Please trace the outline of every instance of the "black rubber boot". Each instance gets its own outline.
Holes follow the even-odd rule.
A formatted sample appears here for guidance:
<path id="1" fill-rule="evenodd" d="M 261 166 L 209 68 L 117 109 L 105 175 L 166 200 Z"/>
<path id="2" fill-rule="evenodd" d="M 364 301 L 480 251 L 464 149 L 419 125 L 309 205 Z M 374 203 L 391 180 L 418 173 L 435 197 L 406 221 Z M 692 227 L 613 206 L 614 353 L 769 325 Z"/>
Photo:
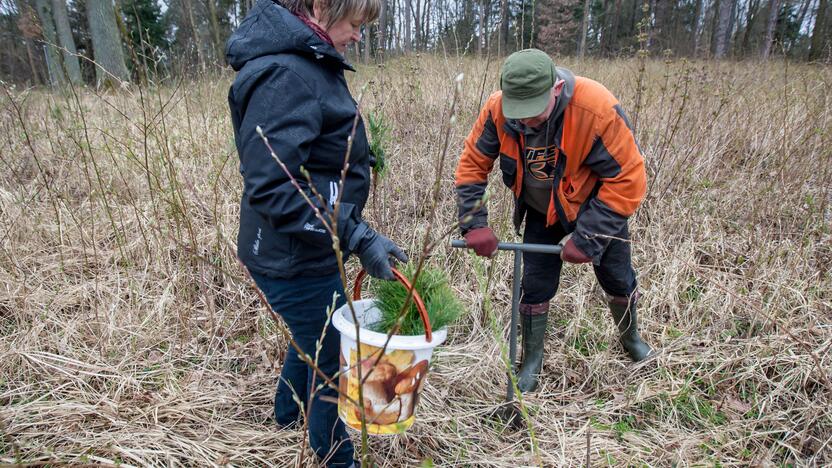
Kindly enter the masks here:
<path id="1" fill-rule="evenodd" d="M 538 376 L 542 370 L 543 352 L 548 315 L 549 301 L 539 304 L 520 304 L 520 312 L 522 336 L 522 362 L 521 367 L 517 375 L 518 379 L 518 387 L 521 393 L 532 392 L 538 388 Z"/>
<path id="2" fill-rule="evenodd" d="M 634 294 L 631 299 L 626 296 L 613 297 L 609 304 L 610 309 L 620 334 L 619 341 L 633 361 L 638 362 L 643 360 L 650 356 L 652 352 L 650 346 L 643 342 L 639 334 L 638 327 L 637 308 L 638 294 Z"/>

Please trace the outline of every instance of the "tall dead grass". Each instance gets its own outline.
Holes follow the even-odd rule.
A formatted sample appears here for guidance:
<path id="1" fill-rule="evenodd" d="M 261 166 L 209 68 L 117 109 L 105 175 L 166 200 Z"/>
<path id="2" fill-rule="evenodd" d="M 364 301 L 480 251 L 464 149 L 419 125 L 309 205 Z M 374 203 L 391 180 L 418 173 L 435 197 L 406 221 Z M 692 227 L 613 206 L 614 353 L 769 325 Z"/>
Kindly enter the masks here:
<path id="1" fill-rule="evenodd" d="M 493 325 L 505 330 L 510 309 L 511 257 L 487 261 L 440 246 L 427 261 L 448 271 L 468 310 L 437 354 L 414 427 L 404 436 L 371 440 L 371 453 L 381 466 L 417 465 L 427 458 L 442 466 L 515 466 L 610 465 L 793 464 L 815 466 L 832 464 L 832 238 L 832 70 L 784 63 L 649 62 L 641 75 L 638 61 L 565 61 L 559 63 L 610 87 L 638 125 L 638 139 L 648 162 L 649 196 L 632 222 L 634 258 L 643 295 L 642 327 L 645 339 L 663 350 L 656 360 L 634 366 L 623 356 L 590 268 L 567 266 L 555 303 L 540 391 L 525 396 L 535 439 L 488 418 L 504 396 L 505 378 Z M 246 283 L 233 255 L 241 183 L 225 97 L 232 75 L 223 73 L 161 86 L 102 93 L 81 89 L 58 93 L 4 86 L 0 159 L 0 333 L 0 462 L 25 464 L 218 465 L 288 465 L 298 458 L 301 433 L 276 430 L 271 421 L 272 395 L 286 343 Z M 459 71 L 467 76 L 451 139 L 454 159 L 483 99 L 496 88 L 499 63 L 425 56 L 397 59 L 382 66 L 364 67 L 351 79 L 354 90 L 369 81 L 364 107 L 382 112 L 393 127 L 388 172 L 364 215 L 382 232 L 415 253 L 429 228 L 441 233 L 456 221 L 452 171 L 442 177 L 437 219 L 429 219 L 435 166 L 443 145 L 442 127 Z M 510 227 L 511 197 L 496 175 L 491 184 L 490 219 L 501 239 L 516 240 Z"/>

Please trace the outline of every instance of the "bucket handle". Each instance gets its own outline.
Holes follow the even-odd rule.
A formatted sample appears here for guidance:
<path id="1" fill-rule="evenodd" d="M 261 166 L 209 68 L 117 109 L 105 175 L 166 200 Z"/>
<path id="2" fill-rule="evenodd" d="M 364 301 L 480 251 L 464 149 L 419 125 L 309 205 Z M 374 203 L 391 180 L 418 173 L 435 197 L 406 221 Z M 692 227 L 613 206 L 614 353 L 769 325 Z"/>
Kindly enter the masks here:
<path id="1" fill-rule="evenodd" d="M 405 286 L 407 290 L 413 290 L 412 298 L 416 306 L 418 312 L 423 322 L 425 329 L 426 341 L 432 342 L 432 330 L 430 320 L 424 302 L 418 293 L 405 276 L 396 269 L 391 267 L 393 273 L 396 279 Z M 353 290 L 353 300 L 361 300 L 361 287 L 362 281 L 366 275 L 366 271 L 361 269 L 355 279 Z"/>

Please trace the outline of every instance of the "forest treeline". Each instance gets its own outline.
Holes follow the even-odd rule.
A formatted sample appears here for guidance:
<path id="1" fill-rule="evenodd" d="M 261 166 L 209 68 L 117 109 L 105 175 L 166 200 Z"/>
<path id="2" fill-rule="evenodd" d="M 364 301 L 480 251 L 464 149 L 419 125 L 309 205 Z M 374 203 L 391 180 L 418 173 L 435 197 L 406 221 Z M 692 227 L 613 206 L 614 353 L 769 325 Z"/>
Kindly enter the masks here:
<path id="1" fill-rule="evenodd" d="M 776 55 L 798 60 L 829 62 L 832 51 L 829 0 L 384 0 L 379 21 L 365 28 L 363 40 L 348 52 L 350 61 L 369 63 L 412 52 L 432 52 L 500 56 L 527 47 L 538 47 L 556 56 L 621 57 L 642 54 L 724 59 L 767 59 Z M 224 42 L 252 7 L 253 0 L 0 0 L 0 30 L 3 46 L 0 50 L 0 80 L 36 85 L 69 83 L 103 85 L 129 79 L 138 83 L 151 77 L 171 77 L 224 65 Z"/>

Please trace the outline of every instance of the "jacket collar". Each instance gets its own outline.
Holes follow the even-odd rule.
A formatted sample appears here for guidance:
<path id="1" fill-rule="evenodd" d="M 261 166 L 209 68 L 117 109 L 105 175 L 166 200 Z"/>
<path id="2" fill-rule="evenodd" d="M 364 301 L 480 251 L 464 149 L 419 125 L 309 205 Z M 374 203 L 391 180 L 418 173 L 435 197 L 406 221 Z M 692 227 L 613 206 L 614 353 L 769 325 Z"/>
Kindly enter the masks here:
<path id="1" fill-rule="evenodd" d="M 334 47 L 321 38 L 299 18 L 273 0 L 258 0 L 255 6 L 229 38 L 226 48 L 226 60 L 237 72 L 248 62 L 264 56 L 286 53 L 310 56 L 327 66 L 354 71 L 354 69 Z"/>

